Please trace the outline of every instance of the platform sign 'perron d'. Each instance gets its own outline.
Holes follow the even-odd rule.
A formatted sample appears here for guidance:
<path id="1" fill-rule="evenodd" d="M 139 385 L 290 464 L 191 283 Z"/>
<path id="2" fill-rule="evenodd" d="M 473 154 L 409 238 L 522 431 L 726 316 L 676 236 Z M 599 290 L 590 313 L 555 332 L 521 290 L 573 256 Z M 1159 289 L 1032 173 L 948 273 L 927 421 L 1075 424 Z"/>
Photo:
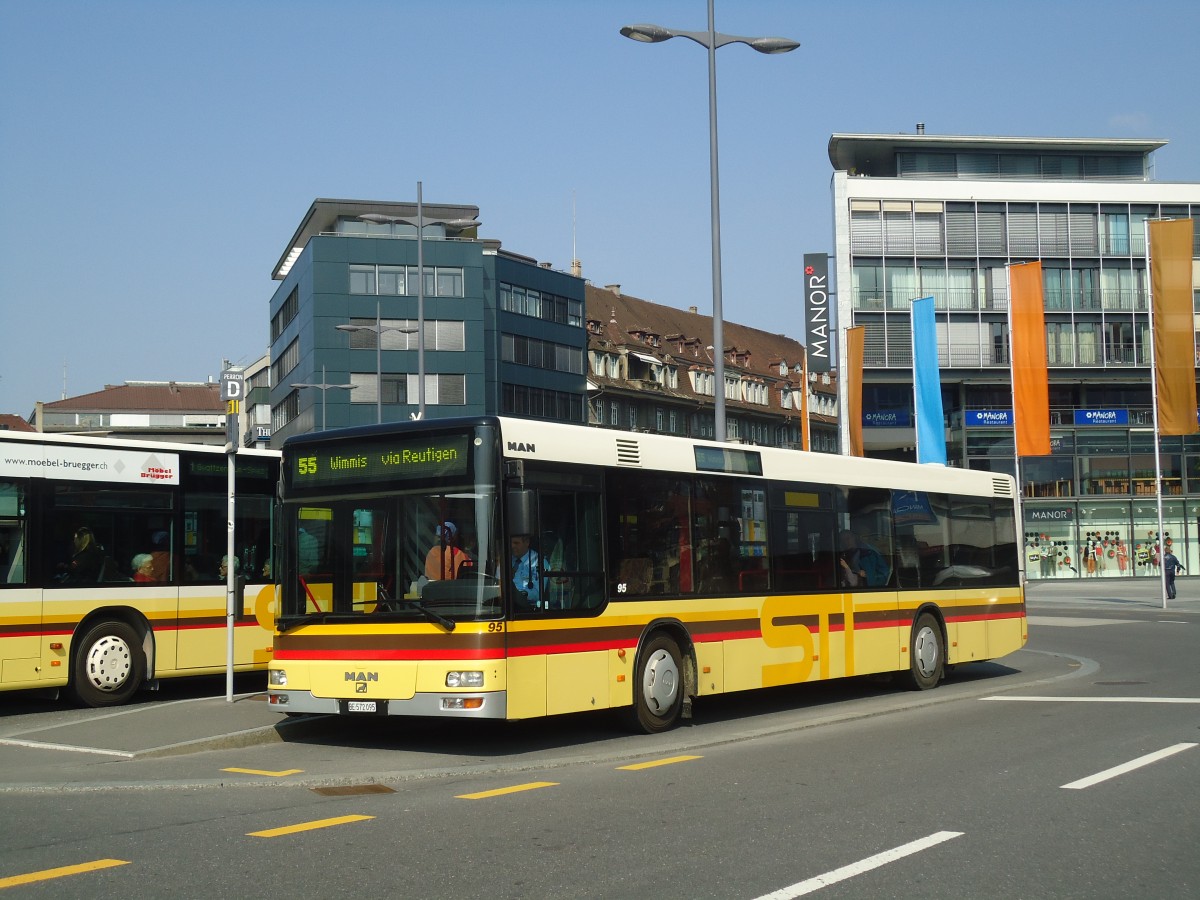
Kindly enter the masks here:
<path id="1" fill-rule="evenodd" d="M 803 255 L 807 365 L 809 373 L 827 373 L 831 371 L 831 318 L 829 288 L 828 256 L 823 253 Z"/>

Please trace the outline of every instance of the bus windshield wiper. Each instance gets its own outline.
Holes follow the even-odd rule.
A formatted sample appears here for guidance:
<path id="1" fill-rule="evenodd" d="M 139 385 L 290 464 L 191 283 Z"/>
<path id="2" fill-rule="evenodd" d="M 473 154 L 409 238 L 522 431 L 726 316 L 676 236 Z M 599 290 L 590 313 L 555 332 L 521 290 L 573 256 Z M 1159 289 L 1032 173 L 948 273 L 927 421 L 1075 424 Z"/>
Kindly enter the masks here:
<path id="1" fill-rule="evenodd" d="M 448 631 L 454 631 L 456 627 L 455 622 L 427 608 L 417 600 L 404 597 L 398 600 L 416 609 L 429 620 L 440 625 Z M 377 592 L 380 603 L 394 609 L 397 599 L 390 596 L 385 588 L 381 583 L 377 583 Z"/>

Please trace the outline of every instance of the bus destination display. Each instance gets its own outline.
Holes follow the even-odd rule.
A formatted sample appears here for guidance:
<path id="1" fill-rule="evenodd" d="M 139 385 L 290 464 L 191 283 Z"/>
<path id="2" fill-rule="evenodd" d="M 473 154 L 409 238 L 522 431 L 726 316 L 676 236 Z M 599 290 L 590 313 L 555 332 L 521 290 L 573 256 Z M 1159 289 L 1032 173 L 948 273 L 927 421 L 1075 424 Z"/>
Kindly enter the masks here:
<path id="1" fill-rule="evenodd" d="M 290 460 L 289 473 L 293 486 L 300 488 L 320 487 L 353 483 L 408 481 L 433 478 L 463 476 L 468 472 L 468 435 L 452 435 L 414 440 L 391 440 L 366 445 L 356 452 L 354 448 L 341 445 L 336 451 L 319 446 L 301 450 Z"/>

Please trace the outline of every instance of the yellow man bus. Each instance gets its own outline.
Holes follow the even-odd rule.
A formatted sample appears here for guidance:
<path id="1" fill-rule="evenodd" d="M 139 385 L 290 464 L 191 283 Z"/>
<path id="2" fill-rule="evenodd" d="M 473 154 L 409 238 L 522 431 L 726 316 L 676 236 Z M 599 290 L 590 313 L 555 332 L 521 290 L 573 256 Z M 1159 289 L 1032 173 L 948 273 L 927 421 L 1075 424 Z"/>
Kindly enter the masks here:
<path id="1" fill-rule="evenodd" d="M 658 732 L 691 715 L 695 697 L 870 673 L 898 672 L 919 690 L 936 686 L 946 667 L 1004 656 L 1025 644 L 1026 624 L 1013 478 L 1000 474 L 841 457 L 507 418 L 482 417 L 367 427 L 291 438 L 283 447 L 280 598 L 268 687 L 270 703 L 280 712 L 521 719 L 593 709 L 622 708 L 636 729 Z"/>
<path id="2" fill-rule="evenodd" d="M 14 433 L 0 434 L 0 690 L 65 689 L 84 705 L 107 706 L 124 703 L 139 689 L 166 677 L 224 672 L 227 658 L 226 577 L 221 565 L 227 552 L 228 470 L 224 448 L 161 442 Z M 246 450 L 236 456 L 235 569 L 244 588 L 235 627 L 235 669 L 242 672 L 267 667 L 273 630 L 272 513 L 279 472 L 279 452 Z"/>

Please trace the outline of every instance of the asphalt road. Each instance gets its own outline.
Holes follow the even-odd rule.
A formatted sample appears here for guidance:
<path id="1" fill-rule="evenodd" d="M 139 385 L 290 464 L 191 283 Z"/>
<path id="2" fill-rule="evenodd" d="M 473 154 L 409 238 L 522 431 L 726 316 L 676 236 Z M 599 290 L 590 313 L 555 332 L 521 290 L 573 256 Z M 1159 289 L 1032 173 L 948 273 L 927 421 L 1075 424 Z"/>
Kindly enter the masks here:
<path id="1" fill-rule="evenodd" d="M 827 897 L 1192 897 L 1200 895 L 1200 704 L 1199 613 L 1191 609 L 1161 611 L 1150 605 L 1032 604 L 1030 645 L 999 663 L 962 668 L 937 690 L 919 695 L 868 682 L 794 688 L 704 701 L 693 723 L 663 736 L 625 736 L 604 714 L 513 725 L 471 726 L 337 720 L 311 723 L 295 739 L 160 758 L 91 759 L 40 770 L 49 751 L 11 746 L 0 750 L 0 890 L 38 897 L 328 897 L 332 896 L 527 897 L 783 898 L 817 893 Z M 79 711 L 3 705 L 0 729 L 20 729 L 22 717 L 71 716 Z M 60 777 L 68 764 L 79 770 L 71 785 Z"/>

